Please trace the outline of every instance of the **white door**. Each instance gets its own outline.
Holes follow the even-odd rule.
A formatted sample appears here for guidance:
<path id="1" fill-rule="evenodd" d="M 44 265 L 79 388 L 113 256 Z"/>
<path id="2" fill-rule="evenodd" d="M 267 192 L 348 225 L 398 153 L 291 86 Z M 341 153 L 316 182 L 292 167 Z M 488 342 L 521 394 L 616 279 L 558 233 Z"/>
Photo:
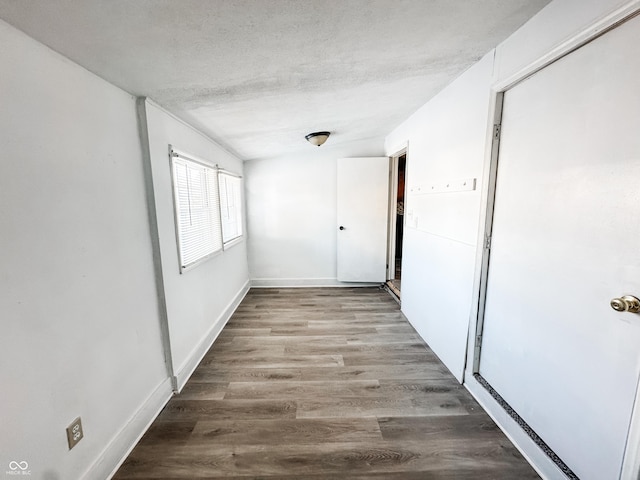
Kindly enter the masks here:
<path id="1" fill-rule="evenodd" d="M 369 157 L 367 158 L 347 158 L 339 159 L 337 165 L 337 276 L 339 281 L 350 282 L 378 282 L 382 283 L 386 281 L 387 235 L 387 226 L 389 175 L 389 159 L 385 157 Z"/>
<path id="2" fill-rule="evenodd" d="M 479 372 L 581 480 L 618 479 L 640 371 L 640 314 L 614 312 L 609 301 L 624 294 L 640 295 L 640 56 L 636 51 L 640 43 L 640 17 L 627 22 L 549 66 L 505 93 L 484 326 Z"/>

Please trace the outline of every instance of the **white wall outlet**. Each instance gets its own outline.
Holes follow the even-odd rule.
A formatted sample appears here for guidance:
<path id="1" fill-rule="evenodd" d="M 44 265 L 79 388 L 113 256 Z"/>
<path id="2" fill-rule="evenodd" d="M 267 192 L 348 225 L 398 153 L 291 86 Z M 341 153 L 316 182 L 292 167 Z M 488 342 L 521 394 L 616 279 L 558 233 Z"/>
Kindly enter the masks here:
<path id="1" fill-rule="evenodd" d="M 70 451 L 83 437 L 83 433 L 81 421 L 80 417 L 76 418 L 66 429 L 68 443 Z"/>

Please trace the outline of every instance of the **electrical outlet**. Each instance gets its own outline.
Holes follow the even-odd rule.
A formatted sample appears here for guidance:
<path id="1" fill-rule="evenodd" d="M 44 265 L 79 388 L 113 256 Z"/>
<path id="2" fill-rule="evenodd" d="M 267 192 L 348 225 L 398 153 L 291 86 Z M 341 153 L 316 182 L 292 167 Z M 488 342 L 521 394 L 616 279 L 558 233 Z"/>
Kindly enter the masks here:
<path id="1" fill-rule="evenodd" d="M 76 418 L 66 429 L 67 436 L 69 448 L 70 451 L 83 437 L 83 433 L 81 421 L 80 417 Z"/>

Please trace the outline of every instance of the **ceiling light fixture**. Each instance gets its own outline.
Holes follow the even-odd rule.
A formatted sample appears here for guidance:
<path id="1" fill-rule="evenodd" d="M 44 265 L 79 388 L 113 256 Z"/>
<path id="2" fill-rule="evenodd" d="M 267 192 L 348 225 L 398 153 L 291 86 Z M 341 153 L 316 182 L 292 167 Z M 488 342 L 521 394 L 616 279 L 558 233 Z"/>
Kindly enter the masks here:
<path id="1" fill-rule="evenodd" d="M 311 133 L 305 136 L 305 139 L 310 143 L 316 146 L 320 146 L 325 143 L 329 136 L 330 136 L 330 132 L 326 131 L 318 132 Z"/>

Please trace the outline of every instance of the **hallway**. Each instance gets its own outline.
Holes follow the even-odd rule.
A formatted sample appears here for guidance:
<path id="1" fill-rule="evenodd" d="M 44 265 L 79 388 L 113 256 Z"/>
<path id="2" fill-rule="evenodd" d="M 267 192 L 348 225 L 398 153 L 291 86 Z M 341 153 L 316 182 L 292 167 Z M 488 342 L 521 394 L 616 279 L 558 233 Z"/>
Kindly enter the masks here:
<path id="1" fill-rule="evenodd" d="M 180 395 L 173 397 L 114 478 L 118 480 L 134 479 L 255 478 L 301 479 L 486 479 L 505 478 L 534 479 L 538 476 L 461 384 L 456 381 L 411 327 L 388 292 L 375 288 L 301 289 L 252 289 L 237 310 Z"/>

